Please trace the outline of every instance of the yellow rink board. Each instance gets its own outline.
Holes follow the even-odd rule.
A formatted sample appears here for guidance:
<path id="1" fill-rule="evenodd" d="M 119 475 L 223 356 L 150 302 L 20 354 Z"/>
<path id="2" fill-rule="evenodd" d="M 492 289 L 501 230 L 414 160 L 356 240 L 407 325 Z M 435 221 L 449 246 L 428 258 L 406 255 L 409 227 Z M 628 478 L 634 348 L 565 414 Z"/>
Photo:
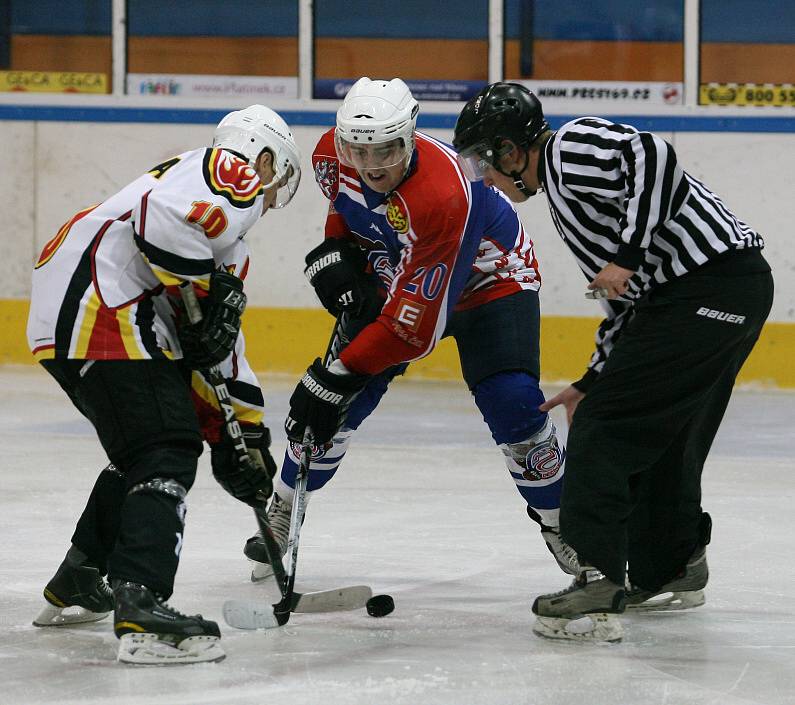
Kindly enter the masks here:
<path id="1" fill-rule="evenodd" d="M 323 355 L 332 323 L 330 316 L 324 310 L 283 308 L 271 309 L 252 307 L 245 312 L 244 323 L 248 358 L 253 368 L 260 373 L 272 372 L 294 374 L 302 372 L 316 355 Z M 546 382 L 566 382 L 580 377 L 593 349 L 593 337 L 599 318 L 544 316 L 542 320 L 542 376 Z M 766 387 L 795 388 L 795 323 L 767 323 L 760 339 L 740 375 L 739 382 Z M 34 364 L 26 343 L 25 330 L 29 302 L 21 300 L 0 300 L 0 364 Z M 431 355 L 413 364 L 407 376 L 415 378 L 442 379 L 460 379 L 460 370 L 455 343 L 445 339 Z"/>

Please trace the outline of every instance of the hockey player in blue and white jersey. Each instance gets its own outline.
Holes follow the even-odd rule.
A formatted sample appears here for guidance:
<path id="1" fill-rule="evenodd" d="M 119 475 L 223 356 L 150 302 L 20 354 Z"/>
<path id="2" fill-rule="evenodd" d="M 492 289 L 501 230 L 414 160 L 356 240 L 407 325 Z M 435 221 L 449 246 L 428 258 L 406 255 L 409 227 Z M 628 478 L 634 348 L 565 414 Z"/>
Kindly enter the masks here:
<path id="1" fill-rule="evenodd" d="M 415 130 L 418 104 L 403 81 L 360 79 L 350 90 L 338 112 L 335 127 L 322 136 L 312 156 L 317 184 L 330 203 L 323 242 L 306 256 L 306 273 L 324 306 L 335 316 L 345 312 L 350 343 L 328 370 L 316 359 L 295 389 L 287 426 L 290 441 L 268 516 L 277 538 L 285 548 L 303 428 L 311 424 L 317 444 L 330 447 L 317 453 L 309 469 L 308 493 L 317 492 L 334 476 L 354 432 L 377 405 L 394 377 L 404 371 L 409 363 L 430 353 L 443 336 L 455 337 L 466 382 L 533 520 L 564 572 L 576 572 L 573 553 L 558 537 L 558 512 L 565 454 L 551 419 L 538 408 L 545 400 L 539 385 L 539 273 L 532 242 L 509 201 L 493 189 L 467 181 L 450 146 Z M 246 545 L 245 554 L 256 561 L 252 580 L 270 574 L 260 536 L 253 536 Z M 319 399 L 317 389 L 331 392 Z"/>

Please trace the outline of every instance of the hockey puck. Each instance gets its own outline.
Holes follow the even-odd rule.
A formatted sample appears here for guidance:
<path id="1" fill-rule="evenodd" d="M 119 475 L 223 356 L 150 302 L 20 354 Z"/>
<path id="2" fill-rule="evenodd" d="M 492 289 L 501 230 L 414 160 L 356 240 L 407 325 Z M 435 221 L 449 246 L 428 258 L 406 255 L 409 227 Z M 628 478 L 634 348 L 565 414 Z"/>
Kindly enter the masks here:
<path id="1" fill-rule="evenodd" d="M 366 609 L 369 616 L 376 617 L 383 617 L 393 612 L 395 606 L 393 598 L 389 595 L 385 594 L 375 595 L 366 602 Z"/>

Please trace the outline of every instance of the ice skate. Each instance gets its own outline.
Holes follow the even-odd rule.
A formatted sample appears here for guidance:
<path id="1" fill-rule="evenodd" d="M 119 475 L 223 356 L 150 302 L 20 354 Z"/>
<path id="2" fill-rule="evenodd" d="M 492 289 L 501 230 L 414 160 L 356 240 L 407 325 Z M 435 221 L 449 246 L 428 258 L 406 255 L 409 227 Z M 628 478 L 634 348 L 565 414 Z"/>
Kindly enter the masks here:
<path id="1" fill-rule="evenodd" d="M 638 611 L 674 611 L 688 609 L 700 606 L 706 602 L 703 588 L 707 585 L 709 573 L 706 557 L 706 546 L 698 546 L 679 575 L 656 591 L 648 591 L 636 586 L 630 585 L 626 595 L 627 601 L 627 609 Z"/>
<path id="2" fill-rule="evenodd" d="M 226 655 L 219 644 L 220 632 L 217 623 L 203 619 L 201 615 L 184 615 L 171 607 L 146 586 L 130 582 L 122 582 L 114 587 L 115 604 L 115 633 L 120 639 L 118 659 L 122 663 L 149 665 L 175 665 L 222 660 Z"/>
<path id="3" fill-rule="evenodd" d="M 534 602 L 532 610 L 538 617 L 532 631 L 538 635 L 547 638 L 586 642 L 617 642 L 623 638 L 623 629 L 616 615 L 625 611 L 625 592 L 623 587 L 610 581 L 592 568 L 583 568 L 570 586 L 559 592 L 538 596 Z"/>
<path id="4" fill-rule="evenodd" d="M 282 555 L 286 552 L 288 542 L 292 504 L 283 499 L 279 495 L 274 493 L 267 511 L 267 519 Z M 244 553 L 252 562 L 251 582 L 259 582 L 273 575 L 273 571 L 269 561 L 268 554 L 260 531 L 248 539 L 244 548 Z"/>
<path id="5" fill-rule="evenodd" d="M 544 523 L 542 516 L 535 510 L 528 505 L 527 510 L 528 516 L 540 526 L 542 538 L 544 539 L 547 547 L 564 573 L 575 576 L 579 574 L 580 568 L 576 551 L 563 540 L 560 535 L 560 530 L 558 526 L 552 526 Z"/>
<path id="6" fill-rule="evenodd" d="M 576 551 L 561 538 L 559 528 L 546 526 L 541 524 L 541 534 L 549 550 L 553 555 L 561 570 L 570 575 L 578 575 L 580 568 Z"/>
<path id="7" fill-rule="evenodd" d="M 98 569 L 90 566 L 71 564 L 68 560 L 64 560 L 53 577 L 44 588 L 43 595 L 47 603 L 32 623 L 36 626 L 42 627 L 51 626 L 61 626 L 93 622 L 103 619 L 113 610 L 114 604 L 113 594 Z"/>

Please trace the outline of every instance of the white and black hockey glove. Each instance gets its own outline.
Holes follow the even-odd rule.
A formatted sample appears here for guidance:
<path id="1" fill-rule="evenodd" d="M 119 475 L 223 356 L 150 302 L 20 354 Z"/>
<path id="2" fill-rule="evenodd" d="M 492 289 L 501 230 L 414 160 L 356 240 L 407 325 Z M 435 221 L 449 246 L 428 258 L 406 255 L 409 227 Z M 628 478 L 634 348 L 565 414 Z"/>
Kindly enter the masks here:
<path id="1" fill-rule="evenodd" d="M 241 425 L 242 434 L 251 462 L 241 463 L 235 451 L 233 442 L 225 432 L 221 443 L 211 444 L 211 465 L 213 474 L 217 482 L 232 496 L 241 501 L 254 507 L 260 506 L 272 493 L 272 478 L 276 475 L 277 467 L 270 453 L 271 438 L 269 429 L 262 424 L 255 425 Z"/>
<path id="2" fill-rule="evenodd" d="M 226 272 L 216 272 L 211 275 L 208 296 L 200 300 L 203 316 L 200 322 L 192 324 L 185 318 L 178 327 L 178 336 L 186 364 L 192 369 L 205 370 L 222 361 L 233 351 L 241 327 L 241 317 L 245 309 L 247 298 L 243 291 L 243 283 L 241 279 Z"/>
<path id="3" fill-rule="evenodd" d="M 377 302 L 379 311 L 382 303 L 378 290 L 378 280 L 376 275 L 367 272 L 368 263 L 365 254 L 359 246 L 347 240 L 328 238 L 306 255 L 304 272 L 323 306 L 335 317 L 344 311 L 354 316 L 359 316 Z"/>
<path id="4" fill-rule="evenodd" d="M 346 418 L 351 403 L 371 378 L 367 375 L 345 374 L 335 374 L 323 366 L 320 358 L 316 358 L 296 387 L 290 399 L 290 411 L 285 423 L 285 428 L 289 440 L 301 444 L 306 426 L 311 426 L 315 445 L 323 445 L 329 443 L 342 426 Z"/>

